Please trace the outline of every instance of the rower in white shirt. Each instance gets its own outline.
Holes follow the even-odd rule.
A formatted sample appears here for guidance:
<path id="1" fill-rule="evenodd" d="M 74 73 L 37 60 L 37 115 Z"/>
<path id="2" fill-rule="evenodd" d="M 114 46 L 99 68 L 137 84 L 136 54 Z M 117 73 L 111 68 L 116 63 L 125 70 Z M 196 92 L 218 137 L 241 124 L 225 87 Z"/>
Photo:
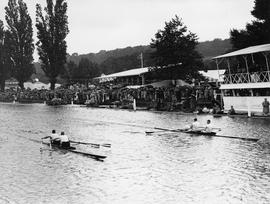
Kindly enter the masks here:
<path id="1" fill-rule="evenodd" d="M 192 131 L 197 131 L 201 130 L 200 124 L 197 119 L 198 118 L 195 118 L 193 123 L 192 123 L 191 127 L 190 127 Z"/>
<path id="2" fill-rule="evenodd" d="M 59 135 L 60 141 L 60 143 L 61 147 L 65 148 L 69 148 L 70 146 L 70 142 L 68 136 L 64 134 L 66 133 L 62 132 L 61 133 L 60 137 Z"/>
<path id="3" fill-rule="evenodd" d="M 50 139 L 50 143 L 56 145 L 60 145 L 60 140 L 59 136 L 54 129 L 53 131 L 52 129 L 52 132 L 50 136 L 46 136 L 40 139 L 45 139 L 49 138 Z"/>
<path id="4" fill-rule="evenodd" d="M 50 137 L 51 141 L 52 144 L 56 145 L 60 145 L 59 133 L 58 135 L 55 130 L 52 130 L 52 133 Z"/>
<path id="5" fill-rule="evenodd" d="M 213 132 L 213 128 L 211 122 L 211 120 L 207 120 L 207 122 L 206 126 L 204 130 L 204 132 L 211 133 L 209 132 Z"/>

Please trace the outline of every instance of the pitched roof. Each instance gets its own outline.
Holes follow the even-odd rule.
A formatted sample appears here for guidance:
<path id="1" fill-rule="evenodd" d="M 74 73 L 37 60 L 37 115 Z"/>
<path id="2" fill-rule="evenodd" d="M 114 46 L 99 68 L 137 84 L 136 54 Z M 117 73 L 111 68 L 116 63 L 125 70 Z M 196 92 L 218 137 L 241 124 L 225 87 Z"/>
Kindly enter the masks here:
<path id="1" fill-rule="evenodd" d="M 264 45 L 260 45 L 248 47 L 243 49 L 232 52 L 222 55 L 212 58 L 213 59 L 225 58 L 230 57 L 242 55 L 252 54 L 253 53 L 266 52 L 270 52 L 270 44 L 262 44 Z"/>
<path id="2" fill-rule="evenodd" d="M 138 68 L 125 71 L 120 72 L 107 75 L 106 75 L 99 77 L 95 78 L 98 79 L 113 78 L 120 77 L 135 76 L 143 74 L 148 72 L 149 70 L 149 68 L 147 67 L 143 68 Z"/>

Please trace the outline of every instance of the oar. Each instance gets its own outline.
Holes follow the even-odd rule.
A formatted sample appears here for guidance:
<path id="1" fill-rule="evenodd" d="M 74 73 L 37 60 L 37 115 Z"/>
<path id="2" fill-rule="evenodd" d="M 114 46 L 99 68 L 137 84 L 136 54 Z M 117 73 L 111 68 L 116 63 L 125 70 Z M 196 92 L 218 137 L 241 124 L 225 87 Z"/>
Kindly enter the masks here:
<path id="1" fill-rule="evenodd" d="M 260 140 L 258 138 L 254 138 L 238 137 L 233 136 L 217 135 L 211 135 L 211 137 L 220 137 L 224 138 L 237 139 L 248 141 L 258 142 L 256 141 Z M 162 130 L 166 131 L 175 132 L 185 132 L 185 130 L 181 129 L 171 129 L 159 128 L 155 127 L 154 129 Z"/>
<path id="2" fill-rule="evenodd" d="M 101 146 L 110 148 L 111 146 L 111 144 L 106 143 L 102 144 L 90 143 L 84 142 L 72 141 L 70 140 L 71 143 L 75 143 L 79 144 L 90 145 L 96 148 L 99 148 Z"/>
<path id="3" fill-rule="evenodd" d="M 162 131 L 145 131 L 146 134 L 158 133 L 162 132 L 166 132 L 167 131 L 168 133 L 168 130 L 164 130 Z"/>

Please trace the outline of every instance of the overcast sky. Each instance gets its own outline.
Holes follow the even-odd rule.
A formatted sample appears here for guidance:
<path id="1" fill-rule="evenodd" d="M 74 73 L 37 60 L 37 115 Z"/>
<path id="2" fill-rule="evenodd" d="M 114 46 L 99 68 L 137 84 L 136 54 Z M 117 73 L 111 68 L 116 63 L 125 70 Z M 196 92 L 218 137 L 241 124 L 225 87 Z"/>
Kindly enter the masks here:
<path id="1" fill-rule="evenodd" d="M 171 20 L 176 14 L 180 17 L 189 30 L 197 34 L 200 41 L 212 40 L 215 38 L 228 38 L 230 29 L 235 28 L 245 28 L 246 23 L 251 21 L 252 17 L 250 13 L 254 5 L 254 0 L 68 0 L 68 7 L 69 26 L 70 32 L 67 38 L 68 46 L 68 51 L 70 54 L 76 52 L 80 54 L 84 54 L 92 52 L 97 52 L 101 50 L 108 50 L 130 46 L 143 45 L 149 44 L 157 30 L 164 28 L 164 22 Z M 24 0 L 27 4 L 34 23 L 35 23 L 35 3 L 45 4 L 46 0 Z M 5 13 L 4 8 L 7 4 L 8 0 L 0 0 L 0 19 L 4 20 Z"/>

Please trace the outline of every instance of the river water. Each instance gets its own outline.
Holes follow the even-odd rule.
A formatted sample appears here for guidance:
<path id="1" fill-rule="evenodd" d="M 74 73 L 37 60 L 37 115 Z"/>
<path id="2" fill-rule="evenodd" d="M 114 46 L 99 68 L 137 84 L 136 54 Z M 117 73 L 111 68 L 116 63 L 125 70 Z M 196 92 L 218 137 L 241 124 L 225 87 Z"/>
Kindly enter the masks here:
<path id="1" fill-rule="evenodd" d="M 154 129 L 150 127 L 180 128 L 193 120 L 194 115 L 182 115 L 178 113 L 167 113 L 103 109 L 95 109 L 77 106 L 50 107 L 42 104 L 29 105 L 15 104 L 0 104 L 0 203 L 105 203 L 181 203 L 185 204 L 192 203 L 270 203 L 270 147 L 269 142 L 270 120 L 264 119 L 228 118 L 230 117 L 214 118 L 210 116 L 198 116 L 198 120 L 205 124 L 207 119 L 211 119 L 214 126 L 223 128 L 219 135 L 260 138 L 262 142 L 256 143 L 234 139 L 220 138 L 212 138 L 201 136 L 194 136 L 183 133 L 158 132 L 146 136 L 145 131 Z M 77 146 L 77 148 L 95 153 L 104 154 L 108 156 L 103 163 L 80 155 L 59 151 L 50 151 L 34 140 L 38 140 L 42 137 L 49 134 L 52 129 L 59 131 L 65 131 L 73 140 L 97 143 L 110 143 L 113 147 L 96 149 L 83 145 Z"/>

